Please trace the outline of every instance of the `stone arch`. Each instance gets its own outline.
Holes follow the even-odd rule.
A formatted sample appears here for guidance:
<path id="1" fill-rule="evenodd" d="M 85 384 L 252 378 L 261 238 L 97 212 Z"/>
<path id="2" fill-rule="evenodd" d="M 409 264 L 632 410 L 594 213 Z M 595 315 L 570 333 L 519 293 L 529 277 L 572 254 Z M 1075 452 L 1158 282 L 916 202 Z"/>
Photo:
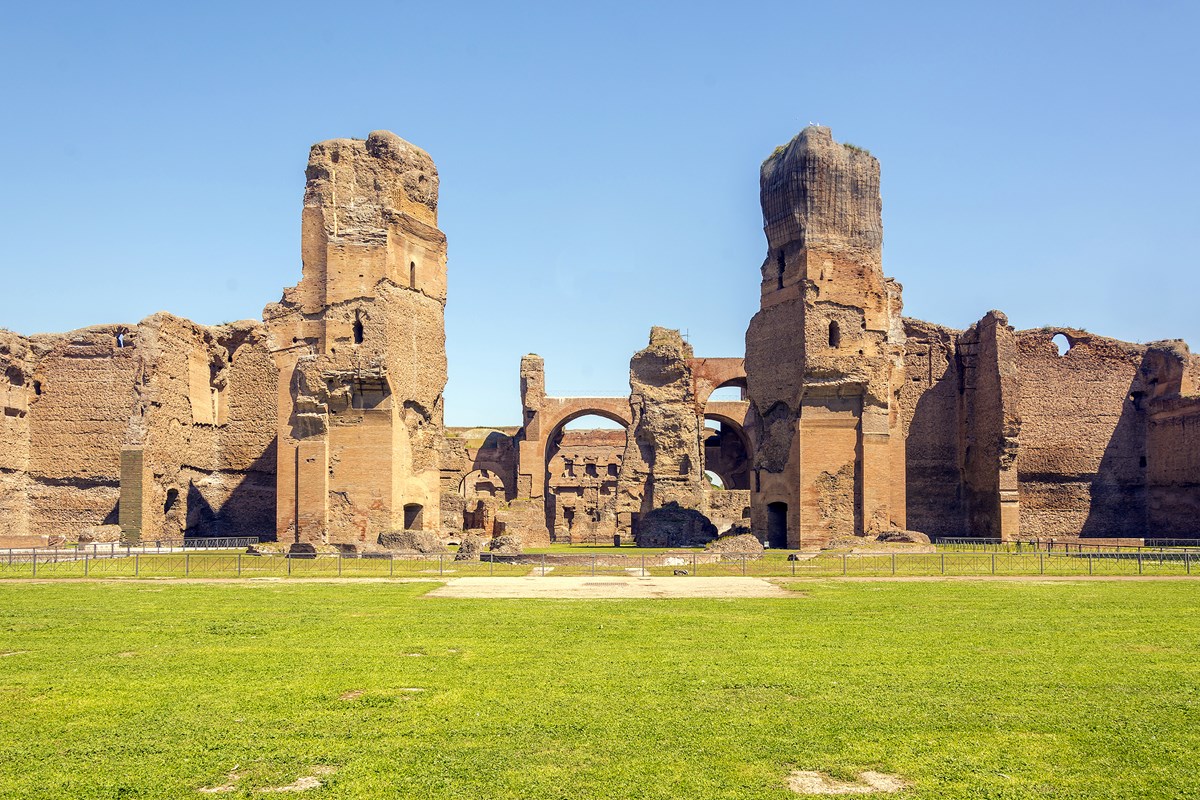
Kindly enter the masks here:
<path id="1" fill-rule="evenodd" d="M 736 358 L 694 358 L 691 363 L 695 385 L 697 408 L 702 409 L 708 404 L 710 395 L 718 389 L 730 386 L 738 386 L 744 390 L 747 385 L 747 378 L 744 359 Z"/>
<path id="2" fill-rule="evenodd" d="M 503 501 L 506 495 L 506 487 L 502 475 L 496 470 L 484 467 L 475 469 L 463 476 L 459 482 L 458 491 L 461 496 L 469 500 L 479 495 L 485 494 Z"/>
<path id="3" fill-rule="evenodd" d="M 544 441 L 542 479 L 546 525 L 552 540 L 574 543 L 610 543 L 617 532 L 616 513 L 617 490 L 624 453 L 629 441 L 631 425 L 618 410 L 579 408 L 562 415 L 550 430 Z M 568 445 L 564 443 L 571 422 L 597 417 L 619 424 L 619 429 L 582 429 L 579 436 Z"/>

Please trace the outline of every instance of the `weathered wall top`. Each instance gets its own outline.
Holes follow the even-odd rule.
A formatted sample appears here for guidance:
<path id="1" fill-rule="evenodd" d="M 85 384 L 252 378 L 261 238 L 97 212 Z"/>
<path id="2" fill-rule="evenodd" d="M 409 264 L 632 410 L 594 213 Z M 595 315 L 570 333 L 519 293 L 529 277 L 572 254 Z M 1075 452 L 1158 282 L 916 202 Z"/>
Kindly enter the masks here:
<path id="1" fill-rule="evenodd" d="M 836 250 L 846 248 L 874 251 L 882 246 L 881 202 L 879 194 L 880 174 L 878 161 L 863 149 L 834 141 L 829 127 L 809 126 L 770 156 L 761 166 L 760 189 L 765 231 L 772 250 L 794 243 L 801 247 L 815 247 Z"/>
<path id="2" fill-rule="evenodd" d="M 318 207 L 325 210 L 325 227 L 328 235 L 369 241 L 381 236 L 392 212 L 404 213 L 429 226 L 437 226 L 438 174 L 432 158 L 423 150 L 388 131 L 374 131 L 364 140 L 348 138 L 328 140 L 311 146 L 306 175 L 305 208 Z"/>

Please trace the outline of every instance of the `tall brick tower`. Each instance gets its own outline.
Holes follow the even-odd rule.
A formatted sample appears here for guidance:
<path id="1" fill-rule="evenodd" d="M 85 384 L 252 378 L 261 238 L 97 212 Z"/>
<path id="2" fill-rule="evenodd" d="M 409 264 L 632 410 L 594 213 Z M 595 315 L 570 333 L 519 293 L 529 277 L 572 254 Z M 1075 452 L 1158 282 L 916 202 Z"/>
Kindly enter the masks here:
<path id="1" fill-rule="evenodd" d="M 435 530 L 439 527 L 438 441 L 443 433 L 443 391 L 446 380 L 444 309 L 446 297 L 446 238 L 437 227 L 438 173 L 429 155 L 389 132 L 375 131 L 366 140 L 336 139 L 314 145 L 310 151 L 302 221 L 303 279 L 263 313 L 271 332 L 273 354 L 280 369 L 277 533 L 281 541 L 340 544 L 372 544 L 383 531 L 403 528 Z"/>
<path id="2" fill-rule="evenodd" d="M 903 380 L 903 334 L 899 285 L 883 276 L 881 260 L 882 232 L 878 161 L 864 150 L 835 142 L 828 128 L 810 126 L 761 165 L 760 190 L 768 252 L 762 267 L 760 310 L 751 321 L 746 338 L 746 369 L 751 412 L 760 434 L 754 457 L 752 519 L 755 532 L 775 546 L 816 547 L 838 536 L 871 534 L 905 526 L 904 444 L 896 397 Z"/>

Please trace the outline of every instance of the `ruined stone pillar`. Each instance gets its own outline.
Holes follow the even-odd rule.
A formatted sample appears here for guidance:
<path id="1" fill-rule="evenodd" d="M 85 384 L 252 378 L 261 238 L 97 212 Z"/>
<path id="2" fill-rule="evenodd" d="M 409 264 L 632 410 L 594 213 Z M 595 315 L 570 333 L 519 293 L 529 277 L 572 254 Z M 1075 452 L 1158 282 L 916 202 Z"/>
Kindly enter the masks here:
<path id="1" fill-rule="evenodd" d="M 959 336 L 958 351 L 963 367 L 963 385 L 961 417 L 964 421 L 960 448 L 970 536 L 1015 540 L 1020 536 L 1017 460 L 1020 429 L 1018 372 L 1014 332 L 1003 313 L 991 310 L 976 324 Z"/>
<path id="2" fill-rule="evenodd" d="M 634 355 L 630 363 L 630 376 L 632 421 L 618 484 L 618 527 L 623 534 L 636 531 L 635 519 L 670 504 L 701 513 L 706 510 L 701 445 L 702 423 L 696 409 L 695 382 L 691 367 L 693 352 L 677 330 L 653 327 L 648 346 Z"/>
<path id="3" fill-rule="evenodd" d="M 336 139 L 314 145 L 310 152 L 302 222 L 303 279 L 263 312 L 271 332 L 273 355 L 281 373 L 277 533 L 284 540 L 349 545 L 374 545 L 381 533 L 399 528 L 438 530 L 440 517 L 438 443 L 443 434 L 442 392 L 446 381 L 444 310 L 446 295 L 446 239 L 437 226 L 438 174 L 431 158 L 423 151 L 391 133 L 376 130 L 365 140 Z"/>
<path id="4" fill-rule="evenodd" d="M 882 229 L 878 162 L 863 149 L 835 142 L 827 128 L 811 126 L 775 153 L 761 166 L 761 196 L 768 253 L 761 269 L 761 306 L 747 330 L 746 370 L 751 410 L 758 432 L 751 499 L 753 531 L 773 546 L 816 547 L 842 536 L 875 534 L 904 525 L 903 434 L 895 403 L 903 378 L 904 335 L 900 314 L 900 286 L 884 277 L 881 264 Z"/>
<path id="5" fill-rule="evenodd" d="M 518 468 L 516 494 L 519 499 L 541 498 L 544 494 L 545 447 L 544 437 L 551 432 L 542 430 L 540 413 L 546 397 L 545 388 L 545 370 L 543 358 L 535 354 L 528 354 L 520 360 L 520 385 L 523 414 L 523 435 L 518 445 Z"/>

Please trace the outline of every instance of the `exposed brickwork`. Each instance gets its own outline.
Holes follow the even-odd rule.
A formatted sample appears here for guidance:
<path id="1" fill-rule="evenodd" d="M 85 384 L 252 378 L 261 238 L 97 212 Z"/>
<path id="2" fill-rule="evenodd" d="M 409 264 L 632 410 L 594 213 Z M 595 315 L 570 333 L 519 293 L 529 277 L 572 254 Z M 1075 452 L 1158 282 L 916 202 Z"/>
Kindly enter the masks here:
<path id="1" fill-rule="evenodd" d="M 962 332 L 902 316 L 901 285 L 883 275 L 879 163 L 864 150 L 835 142 L 827 128 L 809 127 L 765 161 L 759 175 L 767 251 L 760 273 L 760 308 L 747 329 L 745 357 L 697 358 L 678 331 L 653 328 L 648 346 L 631 357 L 628 397 L 547 397 L 543 359 L 529 354 L 520 361 L 521 426 L 444 429 L 446 240 L 437 226 L 438 174 L 428 154 L 388 132 L 318 143 L 310 151 L 301 223 L 302 278 L 256 321 L 206 327 L 160 312 L 135 325 L 99 325 L 68 333 L 25 337 L 0 329 L 0 545 L 42 544 L 90 536 L 117 522 L 127 539 L 236 534 L 346 547 L 376 547 L 383 532 L 406 528 L 436 539 L 475 533 L 516 535 L 526 546 L 557 541 L 606 543 L 642 532 L 644 543 L 702 543 L 724 530 L 746 526 L 771 546 L 816 547 L 910 529 L 933 535 L 1130 541 L 1144 536 L 1200 538 L 1200 359 L 1179 340 L 1132 345 L 1067 327 L 1015 332 L 996 310 Z M 592 413 L 615 421 L 623 430 L 578 430 L 566 426 Z M 725 385 L 742 389 L 740 399 L 711 399 Z M 1064 336 L 1071 348 L 1060 356 L 1054 336 Z M 710 486 L 705 471 L 718 475 L 725 488 Z"/>

